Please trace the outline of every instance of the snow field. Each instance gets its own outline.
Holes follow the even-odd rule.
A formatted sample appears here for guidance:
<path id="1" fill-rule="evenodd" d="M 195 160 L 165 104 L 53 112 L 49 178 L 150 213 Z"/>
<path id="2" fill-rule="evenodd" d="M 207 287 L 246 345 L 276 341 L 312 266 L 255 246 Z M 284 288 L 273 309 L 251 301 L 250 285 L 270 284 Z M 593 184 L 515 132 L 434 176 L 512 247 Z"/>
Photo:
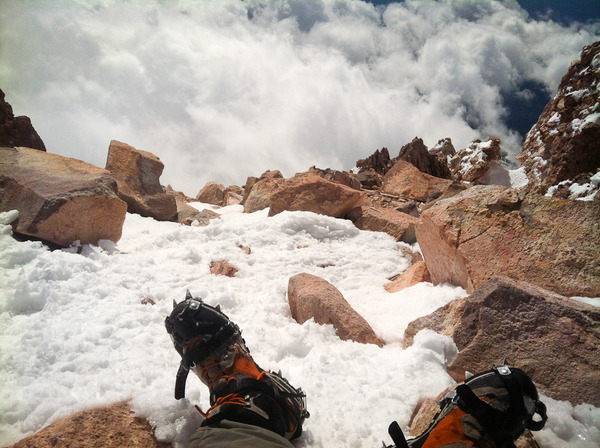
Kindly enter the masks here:
<path id="1" fill-rule="evenodd" d="M 265 211 L 244 215 L 238 206 L 218 210 L 223 216 L 204 227 L 188 227 L 128 214 L 119 243 L 102 242 L 99 247 L 86 245 L 65 250 L 50 251 L 38 242 L 15 242 L 8 225 L 16 216 L 14 212 L 0 213 L 0 444 L 5 447 L 53 422 L 84 409 L 129 399 L 136 414 L 147 418 L 156 429 L 157 437 L 181 447 L 202 419 L 193 406 L 208 407 L 208 390 L 194 375 L 189 375 L 185 400 L 176 401 L 172 396 L 179 359 L 164 328 L 164 318 L 171 311 L 173 300 L 183 301 L 186 289 L 213 305 L 221 304 L 223 310 L 239 327 L 257 363 L 265 369 L 281 370 L 284 376 L 307 393 L 310 416 L 296 447 L 376 447 L 391 442 L 386 427 L 395 419 L 405 428 L 419 399 L 435 396 L 453 382 L 444 370 L 457 351 L 451 339 L 426 330 L 417 335 L 414 345 L 404 351 L 400 346 L 407 323 L 466 293 L 460 287 L 421 284 L 391 295 L 382 288 L 389 278 L 409 267 L 396 242 L 386 234 L 357 230 L 350 222 L 305 212 L 285 212 L 269 219 Z M 291 318 L 286 294 L 289 277 L 302 272 L 318 275 L 335 285 L 349 302 L 371 324 L 377 335 L 388 343 L 383 348 L 339 340 L 331 326 L 320 326 L 311 321 L 300 325 Z M 586 448 L 599 445 L 600 410 L 586 404 L 576 407 L 549 399 L 550 426 L 538 436 L 549 447 L 572 446 Z M 209 273 L 210 262 L 225 259 L 240 270 L 233 279 Z M 241 244 L 251 249 L 249 256 L 237 246 Z"/>

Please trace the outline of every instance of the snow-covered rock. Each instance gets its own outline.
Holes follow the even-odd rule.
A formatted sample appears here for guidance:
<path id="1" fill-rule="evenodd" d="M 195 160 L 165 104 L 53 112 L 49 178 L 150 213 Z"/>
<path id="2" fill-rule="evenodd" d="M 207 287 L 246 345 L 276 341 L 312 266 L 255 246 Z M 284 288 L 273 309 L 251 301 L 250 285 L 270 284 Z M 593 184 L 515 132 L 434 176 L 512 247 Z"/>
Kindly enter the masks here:
<path id="1" fill-rule="evenodd" d="M 589 182 L 590 177 L 595 175 L 600 165 L 600 41 L 586 47 L 582 50 L 580 60 L 574 61 L 560 83 L 556 96 L 546 106 L 538 121 L 528 133 L 521 153 L 517 158 L 524 165 L 529 181 L 528 190 L 537 193 L 556 193 L 561 182 L 569 181 L 574 182 L 577 177 L 583 176 L 587 179 L 576 183 L 582 184 Z M 568 198 L 577 199 L 578 195 L 570 194 Z M 591 192 L 584 195 L 589 196 Z"/>

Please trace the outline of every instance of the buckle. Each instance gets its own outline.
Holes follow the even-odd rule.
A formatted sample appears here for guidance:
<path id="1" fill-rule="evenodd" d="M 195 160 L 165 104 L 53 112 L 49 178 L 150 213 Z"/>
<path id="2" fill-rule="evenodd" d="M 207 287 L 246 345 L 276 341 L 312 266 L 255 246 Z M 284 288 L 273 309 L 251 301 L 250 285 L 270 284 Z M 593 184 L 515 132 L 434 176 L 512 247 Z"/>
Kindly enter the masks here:
<path id="1" fill-rule="evenodd" d="M 504 376 L 508 376 L 512 373 L 508 365 L 504 364 L 500 365 L 494 365 L 493 368 L 496 371 L 501 375 Z"/>

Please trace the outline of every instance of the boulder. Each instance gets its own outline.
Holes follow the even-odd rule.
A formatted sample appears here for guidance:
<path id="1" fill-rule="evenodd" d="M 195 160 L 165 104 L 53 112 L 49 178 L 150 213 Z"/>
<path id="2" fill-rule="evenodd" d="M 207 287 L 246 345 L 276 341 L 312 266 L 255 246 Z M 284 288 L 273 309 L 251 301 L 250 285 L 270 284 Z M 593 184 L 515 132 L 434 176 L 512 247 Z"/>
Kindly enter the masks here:
<path id="1" fill-rule="evenodd" d="M 529 180 L 528 191 L 544 194 L 552 187 L 563 181 L 571 180 L 581 174 L 595 174 L 600 167 L 600 111 L 598 107 L 598 99 L 600 95 L 600 41 L 583 48 L 580 59 L 573 62 L 562 79 L 555 97 L 547 104 L 538 121 L 527 134 L 521 153 L 517 158 L 523 164 Z"/>
<path id="2" fill-rule="evenodd" d="M 365 194 L 352 188 L 324 179 L 317 175 L 308 173 L 284 180 L 276 191 L 271 195 L 269 216 L 273 216 L 285 210 L 294 211 L 307 211 L 339 218 L 343 217 L 349 210 L 362 204 L 365 198 Z"/>
<path id="3" fill-rule="evenodd" d="M 244 190 L 243 188 L 236 186 L 229 186 L 224 190 L 223 206 L 228 206 L 241 204 L 243 200 Z"/>
<path id="4" fill-rule="evenodd" d="M 414 264 L 397 278 L 384 286 L 385 290 L 391 293 L 394 293 L 419 283 L 424 282 L 431 282 L 431 278 L 425 262 L 419 261 Z"/>
<path id="5" fill-rule="evenodd" d="M 413 336 L 423 328 L 429 328 L 453 338 L 459 350 L 458 355 L 449 366 L 448 371 L 455 380 L 463 381 L 465 371 L 476 372 L 486 370 L 493 364 L 501 362 L 507 357 L 509 363 L 522 369 L 530 375 L 542 393 L 558 400 L 567 400 L 574 404 L 587 403 L 600 406 L 600 308 L 568 298 L 527 283 L 503 277 L 495 277 L 468 297 L 450 303 L 431 314 L 410 323 L 405 334 L 405 344 L 409 344 Z"/>
<path id="6" fill-rule="evenodd" d="M 177 221 L 177 207 L 175 198 L 171 195 L 167 194 L 159 182 L 159 178 L 165 167 L 158 157 L 149 152 L 136 149 L 129 145 L 113 140 L 109 146 L 106 168 L 117 181 L 119 197 L 127 203 L 128 211 L 161 221 Z"/>
<path id="7" fill-rule="evenodd" d="M 448 187 L 452 182 L 450 179 L 442 179 L 422 172 L 412 164 L 403 160 L 398 160 L 384 177 L 381 191 L 385 193 L 421 202 L 426 202 L 431 199 L 432 192 L 437 192 L 440 196 Z"/>
<path id="8" fill-rule="evenodd" d="M 423 212 L 416 226 L 416 235 L 434 284 L 448 282 L 463 287 L 470 293 L 495 275 L 505 275 L 514 279 L 526 281 L 567 296 L 585 296 L 594 297 L 600 295 L 600 238 L 594 237 L 600 234 L 600 202 L 569 201 L 545 197 L 499 186 L 474 186 L 451 198 L 440 201 L 433 207 Z"/>
<path id="9" fill-rule="evenodd" d="M 397 160 L 403 160 L 413 164 L 416 167 L 422 172 L 436 177 L 448 179 L 451 177 L 447 162 L 444 160 L 440 159 L 435 155 L 429 153 L 428 148 L 424 145 L 423 140 L 419 138 L 415 138 L 413 141 L 403 146 L 401 149 Z"/>
<path id="10" fill-rule="evenodd" d="M 500 145 L 500 140 L 497 138 L 491 138 L 485 141 L 476 140 L 470 143 L 468 147 L 457 152 L 452 158 L 449 163 L 452 176 L 455 180 L 471 182 L 476 184 L 481 183 L 481 179 L 488 174 L 493 165 L 495 170 L 497 168 L 496 164 L 501 160 Z"/>
<path id="11" fill-rule="evenodd" d="M 383 177 L 373 169 L 371 168 L 369 169 L 362 169 L 357 175 L 356 173 L 356 178 L 360 184 L 362 188 L 369 190 L 378 190 L 382 185 L 382 181 Z"/>
<path id="12" fill-rule="evenodd" d="M 82 244 L 92 244 L 97 245 L 100 240 L 110 240 L 116 242 L 120 239 L 127 206 L 117 195 L 117 185 L 108 171 L 78 160 L 47 153 L 35 149 L 18 147 L 20 148 L 0 148 L 0 211 L 19 210 L 19 215 L 12 225 L 15 233 L 37 238 L 61 247 L 67 247 L 77 240 Z"/>
<path id="13" fill-rule="evenodd" d="M 411 244 L 416 243 L 415 226 L 418 220 L 417 218 L 402 212 L 387 208 L 370 206 L 362 206 L 352 210 L 348 213 L 347 217 L 352 220 L 357 228 L 364 230 L 383 232 L 387 233 L 392 236 L 398 241 L 402 241 Z"/>
<path id="14" fill-rule="evenodd" d="M 148 422 L 138 417 L 133 417 L 128 403 L 124 401 L 110 405 L 84 411 L 59 421 L 20 441 L 9 448 L 67 448 L 71 447 L 84 448 L 169 448 L 171 444 L 157 441 L 152 428 Z"/>
<path id="15" fill-rule="evenodd" d="M 201 189 L 196 197 L 196 201 L 213 205 L 222 206 L 224 202 L 226 187 L 221 184 L 216 182 L 210 181 Z"/>
<path id="16" fill-rule="evenodd" d="M 310 319 L 314 319 L 319 324 L 332 324 L 341 340 L 351 340 L 362 343 L 369 343 L 383 345 L 382 341 L 377 337 L 368 323 L 347 302 L 337 288 L 320 277 L 308 274 L 299 274 L 290 278 L 288 286 L 288 299 L 293 319 L 301 324 Z"/>
<path id="17" fill-rule="evenodd" d="M 229 262 L 225 260 L 215 261 L 211 262 L 210 266 L 210 270 L 211 274 L 216 275 L 222 275 L 230 277 L 234 277 L 239 270 Z"/>
<path id="18" fill-rule="evenodd" d="M 264 178 L 253 184 L 249 193 L 244 202 L 244 213 L 252 213 L 270 207 L 272 195 L 279 189 L 284 180 L 281 178 Z"/>
<path id="19" fill-rule="evenodd" d="M 29 117 L 23 116 L 14 116 L 12 107 L 9 103 L 5 101 L 5 93 L 0 89 L 0 147 L 26 147 L 46 151 L 44 143 L 34 128 Z"/>

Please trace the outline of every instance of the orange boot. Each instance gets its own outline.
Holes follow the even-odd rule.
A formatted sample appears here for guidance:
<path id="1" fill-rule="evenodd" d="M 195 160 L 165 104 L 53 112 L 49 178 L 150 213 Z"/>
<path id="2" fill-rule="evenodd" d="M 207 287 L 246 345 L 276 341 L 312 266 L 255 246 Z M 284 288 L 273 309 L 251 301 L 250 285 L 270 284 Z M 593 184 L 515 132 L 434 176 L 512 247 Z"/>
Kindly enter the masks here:
<path id="1" fill-rule="evenodd" d="M 200 411 L 206 418 L 202 426 L 209 426 L 225 419 L 264 427 L 281 435 L 289 440 L 300 436 L 303 422 L 309 415 L 306 409 L 305 395 L 302 391 L 291 386 L 288 381 L 279 374 L 262 370 L 253 360 L 237 326 L 219 309 L 208 305 L 198 298 L 193 298 L 188 290 L 185 300 L 179 304 L 175 304 L 174 309 L 165 321 L 166 329 L 171 336 L 175 347 L 182 358 L 177 376 L 174 398 L 179 399 L 185 397 L 185 383 L 190 369 L 209 387 L 211 407 L 205 412 Z"/>
<path id="2" fill-rule="evenodd" d="M 515 448 L 514 441 L 527 429 L 538 431 L 542 429 L 547 419 L 545 405 L 539 400 L 536 388 L 530 378 L 521 370 L 505 365 L 496 365 L 492 370 L 473 376 L 447 394 L 440 404 L 440 410 L 427 430 L 415 438 L 406 440 L 396 421 L 390 425 L 390 432 L 396 448 Z M 540 420 L 534 420 L 535 413 L 540 416 Z"/>

